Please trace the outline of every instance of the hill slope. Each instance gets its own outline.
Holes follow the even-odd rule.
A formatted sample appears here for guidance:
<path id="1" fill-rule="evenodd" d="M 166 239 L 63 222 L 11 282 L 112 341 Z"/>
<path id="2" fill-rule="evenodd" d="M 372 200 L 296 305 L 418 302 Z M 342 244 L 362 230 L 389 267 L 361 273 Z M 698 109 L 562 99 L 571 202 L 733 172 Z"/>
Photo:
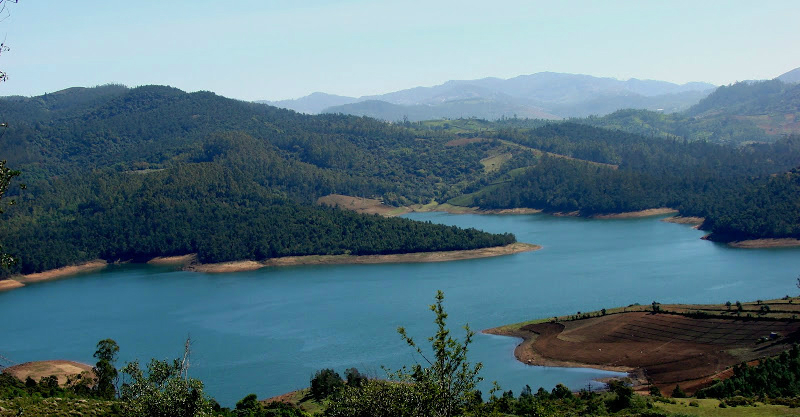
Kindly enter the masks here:
<path id="1" fill-rule="evenodd" d="M 701 140 L 734 145 L 755 141 L 766 142 L 774 141 L 783 135 L 800 133 L 800 84 L 787 84 L 778 80 L 754 82 L 743 82 L 720 87 L 697 104 L 682 113 L 668 114 L 643 110 L 621 110 L 600 118 L 588 118 L 580 121 L 590 125 L 618 129 L 647 136 L 656 136 L 694 140 Z"/>
<path id="2" fill-rule="evenodd" d="M 410 131 L 367 119 L 338 116 L 306 116 L 272 107 L 226 99 L 206 92 L 188 94 L 170 87 L 150 86 L 131 89 L 112 87 L 66 90 L 50 96 L 1 100 L 0 111 L 8 115 L 12 126 L 0 140 L 12 167 L 22 170 L 28 190 L 16 196 L 20 203 L 7 211 L 0 237 L 7 250 L 23 259 L 12 272 L 35 272 L 99 257 L 107 260 L 132 259 L 197 252 L 202 262 L 314 254 L 380 254 L 477 248 L 512 243 L 514 237 L 396 219 L 367 216 L 312 205 L 317 198 L 334 192 L 409 201 L 406 196 L 425 201 L 443 191 L 444 185 L 481 170 L 479 148 L 447 150 L 443 143 L 414 136 Z M 419 155 L 414 162 L 406 161 L 408 153 Z"/>

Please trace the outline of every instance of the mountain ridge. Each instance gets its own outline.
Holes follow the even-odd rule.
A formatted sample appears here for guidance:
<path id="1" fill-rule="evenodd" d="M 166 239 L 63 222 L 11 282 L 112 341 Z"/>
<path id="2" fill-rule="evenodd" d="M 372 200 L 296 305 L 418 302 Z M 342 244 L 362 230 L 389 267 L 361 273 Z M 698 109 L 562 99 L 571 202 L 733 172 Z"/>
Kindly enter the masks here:
<path id="1" fill-rule="evenodd" d="M 581 74 L 571 74 L 551 72 L 540 72 L 505 79 L 492 77 L 470 80 L 451 80 L 429 87 L 420 86 L 382 94 L 361 96 L 357 98 L 318 93 L 292 100 L 270 101 L 262 100 L 258 102 L 286 108 L 305 113 L 339 113 L 373 117 L 388 121 L 410 120 L 415 121 L 438 118 L 473 117 L 490 120 L 513 116 L 556 120 L 567 117 L 579 117 L 608 114 L 616 110 L 633 107 L 670 112 L 685 110 L 716 88 L 712 84 L 701 82 L 678 84 L 663 81 L 631 78 L 627 80 Z M 465 100 L 481 100 L 482 105 L 452 110 Z"/>

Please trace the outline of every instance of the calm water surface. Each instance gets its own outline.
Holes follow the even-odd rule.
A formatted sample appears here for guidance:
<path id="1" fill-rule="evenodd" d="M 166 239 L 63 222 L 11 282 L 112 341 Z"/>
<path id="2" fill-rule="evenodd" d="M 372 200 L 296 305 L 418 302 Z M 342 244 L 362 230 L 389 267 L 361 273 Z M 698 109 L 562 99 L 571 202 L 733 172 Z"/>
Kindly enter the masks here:
<path id="1" fill-rule="evenodd" d="M 434 333 L 433 314 L 427 310 L 438 288 L 445 292 L 450 327 L 455 329 L 467 322 L 475 330 L 531 319 L 638 303 L 662 302 L 719 303 L 772 298 L 798 293 L 794 282 L 800 268 L 800 249 L 741 250 L 701 240 L 702 233 L 684 225 L 664 223 L 652 218 L 628 220 L 593 220 L 535 215 L 508 216 L 413 213 L 410 218 L 498 232 L 514 232 L 520 241 L 544 245 L 543 250 L 504 257 L 429 264 L 346 265 L 276 268 L 230 274 L 211 275 L 138 265 L 116 266 L 105 271 L 59 281 L 39 284 L 0 294 L 0 354 L 17 362 L 59 358 L 91 363 L 97 340 L 110 337 L 120 344 L 120 366 L 130 360 L 179 358 L 187 334 L 194 340 L 191 375 L 203 379 L 210 394 L 228 407 L 252 391 L 263 398 L 306 386 L 314 371 L 328 366 L 342 373 L 349 366 L 378 377 L 384 375 L 381 364 L 393 369 L 418 360 L 394 331 L 402 325 L 420 342 Z M 562 382 L 576 389 L 610 373 L 595 370 L 531 367 L 517 362 L 512 355 L 517 339 L 479 334 L 472 345 L 471 360 L 484 362 L 483 377 L 517 393 L 525 385 L 550 387 Z"/>

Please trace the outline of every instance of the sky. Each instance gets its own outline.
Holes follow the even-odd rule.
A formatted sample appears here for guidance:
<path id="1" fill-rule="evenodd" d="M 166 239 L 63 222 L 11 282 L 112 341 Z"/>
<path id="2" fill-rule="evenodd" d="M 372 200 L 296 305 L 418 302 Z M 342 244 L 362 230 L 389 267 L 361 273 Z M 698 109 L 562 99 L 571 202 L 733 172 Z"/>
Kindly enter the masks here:
<path id="1" fill-rule="evenodd" d="M 116 83 L 131 86 L 153 84 L 170 85 L 186 91 L 208 90 L 227 97 L 248 100 L 297 98 L 317 91 L 357 97 L 414 87 L 436 85 L 452 79 L 506 78 L 546 71 L 619 78 L 657 79 L 678 83 L 702 81 L 720 85 L 751 79 L 769 79 L 800 66 L 800 23 L 800 0 L 743 1 L 683 0 L 657 1 L 577 1 L 369 0 L 238 0 L 234 1 L 176 0 L 85 0 L 78 2 L 59 0 L 21 0 L 8 4 L 0 22 L 0 38 L 11 49 L 0 54 L 0 70 L 8 72 L 8 81 L 0 85 L 0 95 L 38 95 L 71 87 Z"/>

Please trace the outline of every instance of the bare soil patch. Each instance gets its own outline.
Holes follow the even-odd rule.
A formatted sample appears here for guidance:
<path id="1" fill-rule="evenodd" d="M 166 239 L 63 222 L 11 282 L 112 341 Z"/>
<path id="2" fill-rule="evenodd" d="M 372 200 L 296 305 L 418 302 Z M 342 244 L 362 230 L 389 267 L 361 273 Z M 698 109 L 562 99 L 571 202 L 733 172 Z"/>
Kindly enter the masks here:
<path id="1" fill-rule="evenodd" d="M 28 362 L 7 368 L 2 372 L 10 374 L 22 381 L 25 381 L 27 377 L 31 377 L 35 381 L 39 382 L 42 377 L 56 376 L 60 385 L 66 384 L 68 376 L 78 375 L 84 372 L 92 373 L 92 366 L 85 364 L 71 361 L 61 360 L 49 360 L 45 361 Z"/>
<path id="2" fill-rule="evenodd" d="M 701 225 L 706 219 L 702 217 L 684 216 L 674 216 L 672 217 L 665 218 L 660 221 L 672 223 L 680 224 Z"/>
<path id="3" fill-rule="evenodd" d="M 483 210 L 479 211 L 479 213 L 486 214 L 500 214 L 504 215 L 511 214 L 533 214 L 540 213 L 544 210 L 539 209 L 525 208 L 514 208 L 510 209 L 505 209 Z"/>
<path id="4" fill-rule="evenodd" d="M 317 204 L 322 205 L 326 205 L 365 214 L 377 214 L 388 217 L 401 215 L 411 211 L 408 207 L 396 207 L 383 204 L 380 200 L 365 198 L 348 196 L 336 194 L 332 194 L 327 196 L 321 197 L 317 200 Z"/>
<path id="5" fill-rule="evenodd" d="M 266 265 L 260 262 L 249 260 L 243 260 L 241 261 L 237 261 L 217 263 L 207 264 L 193 264 L 185 267 L 185 270 L 208 273 L 222 273 L 239 272 L 256 270 L 264 267 Z"/>
<path id="6" fill-rule="evenodd" d="M 16 279 L 21 282 L 26 284 L 28 283 L 52 280 L 66 277 L 82 273 L 94 272 L 105 268 L 108 264 L 105 260 L 98 259 L 81 264 L 69 266 L 33 274 L 23 275 Z"/>
<path id="7" fill-rule="evenodd" d="M 18 281 L 11 279 L 7 279 L 3 280 L 0 280 L 0 292 L 22 287 L 24 286 L 24 284 Z"/>
<path id="8" fill-rule="evenodd" d="M 197 262 L 197 254 L 189 254 L 185 255 L 174 256 L 164 257 L 157 257 L 152 259 L 147 262 L 147 264 L 156 265 L 173 266 L 188 265 Z"/>
<path id="9" fill-rule="evenodd" d="M 534 365 L 555 366 L 587 366 L 620 371 L 638 371 L 664 392 L 670 392 L 677 383 L 685 390 L 692 392 L 708 383 L 714 375 L 723 376 L 726 369 L 739 363 L 777 354 L 789 348 L 800 339 L 800 322 L 714 318 L 700 319 L 672 314 L 656 314 L 644 312 L 630 312 L 579 320 L 527 324 L 515 329 L 490 329 L 485 332 L 524 338 L 515 351 L 515 356 L 522 362 Z M 775 340 L 759 343 L 759 338 L 770 335 L 772 331 L 781 336 Z"/>
<path id="10" fill-rule="evenodd" d="M 647 209 L 638 211 L 618 213 L 592 215 L 591 218 L 602 219 L 615 219 L 638 218 L 662 215 L 667 214 L 677 213 L 679 211 L 674 209 L 668 208 L 654 208 L 652 209 Z"/>
<path id="11" fill-rule="evenodd" d="M 774 238 L 772 239 L 759 239 L 739 241 L 727 243 L 729 246 L 739 248 L 753 249 L 758 248 L 770 248 L 793 247 L 800 247 L 800 239 L 788 238 Z"/>

